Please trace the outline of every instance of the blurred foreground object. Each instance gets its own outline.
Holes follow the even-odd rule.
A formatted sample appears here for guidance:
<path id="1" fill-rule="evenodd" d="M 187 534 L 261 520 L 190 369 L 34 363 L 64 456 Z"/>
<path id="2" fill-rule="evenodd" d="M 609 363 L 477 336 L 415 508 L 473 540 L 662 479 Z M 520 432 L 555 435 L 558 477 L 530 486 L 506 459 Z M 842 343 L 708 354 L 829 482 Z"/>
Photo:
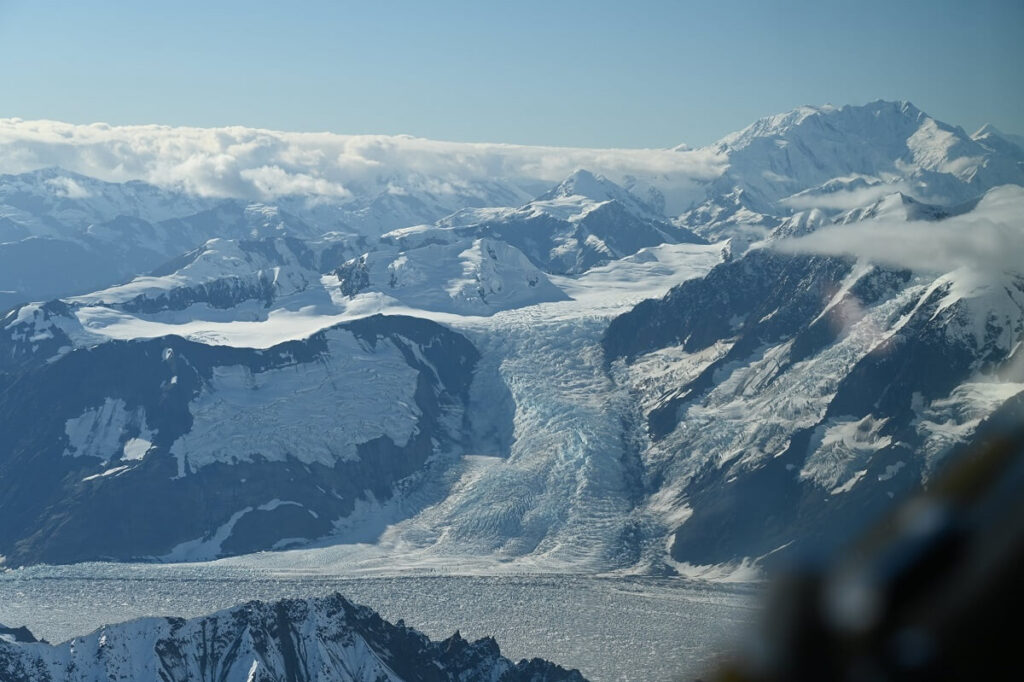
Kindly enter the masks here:
<path id="1" fill-rule="evenodd" d="M 904 502 L 854 544 L 820 566 L 805 567 L 777 577 L 769 591 L 765 626 L 745 657 L 724 666 L 713 679 L 723 681 L 830 680 L 856 681 L 1024 679 L 1024 521 L 1024 423 L 1018 416 L 991 427 L 928 483 L 927 489 Z"/>

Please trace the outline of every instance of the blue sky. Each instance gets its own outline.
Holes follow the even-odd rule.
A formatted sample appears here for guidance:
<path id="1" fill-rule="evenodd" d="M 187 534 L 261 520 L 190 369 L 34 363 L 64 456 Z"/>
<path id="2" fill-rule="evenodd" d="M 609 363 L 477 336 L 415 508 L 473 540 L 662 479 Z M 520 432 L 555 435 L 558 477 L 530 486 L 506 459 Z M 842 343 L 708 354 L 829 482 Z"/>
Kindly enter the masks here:
<path id="1" fill-rule="evenodd" d="M 0 116 L 58 119 L 71 122 L 148 123 L 206 126 L 235 124 L 291 130 L 349 133 L 404 133 L 438 139 L 585 146 L 657 147 L 707 143 L 764 115 L 806 104 L 862 103 L 874 99 L 908 99 L 932 115 L 972 130 L 987 121 L 1009 132 L 1024 133 L 1024 1 L 784 2 L 482 2 L 226 2 L 181 0 L 162 2 L 0 0 Z"/>

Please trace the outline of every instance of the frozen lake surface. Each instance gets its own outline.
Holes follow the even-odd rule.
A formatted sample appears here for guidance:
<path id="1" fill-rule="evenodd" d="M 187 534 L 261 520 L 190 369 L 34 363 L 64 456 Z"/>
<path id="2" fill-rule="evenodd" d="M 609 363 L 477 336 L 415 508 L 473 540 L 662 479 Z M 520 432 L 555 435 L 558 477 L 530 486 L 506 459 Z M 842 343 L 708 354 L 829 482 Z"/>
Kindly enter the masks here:
<path id="1" fill-rule="evenodd" d="M 676 579 L 547 575 L 519 576 L 470 576 L 428 575 L 387 577 L 337 577 L 204 565 L 81 564 L 61 567 L 39 566 L 0 572 L 0 623 L 10 626 L 25 624 L 38 636 L 55 643 L 93 630 L 102 625 L 150 615 L 199 616 L 252 599 L 317 596 L 337 591 L 353 601 L 370 606 L 392 622 L 401 619 L 435 639 L 449 636 L 458 628 L 467 639 L 493 635 L 506 655 L 514 659 L 539 656 L 582 671 L 590 680 L 694 680 L 755 616 L 755 593 L 747 586 L 719 586 Z"/>

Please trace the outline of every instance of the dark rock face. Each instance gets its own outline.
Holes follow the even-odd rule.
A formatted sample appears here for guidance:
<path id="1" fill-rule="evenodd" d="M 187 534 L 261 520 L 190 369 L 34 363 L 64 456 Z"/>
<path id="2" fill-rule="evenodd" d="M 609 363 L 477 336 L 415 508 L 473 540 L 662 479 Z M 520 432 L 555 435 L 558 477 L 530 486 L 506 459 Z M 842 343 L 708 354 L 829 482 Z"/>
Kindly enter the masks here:
<path id="1" fill-rule="evenodd" d="M 64 323 L 71 321 L 71 307 L 62 301 L 55 300 L 42 304 L 31 304 L 13 308 L 0 317 L 0 388 L 7 381 L 12 381 L 15 376 L 41 363 L 43 359 L 57 356 L 64 350 L 70 350 L 73 345 Z"/>
<path id="2" fill-rule="evenodd" d="M 273 302 L 276 292 L 276 287 L 267 273 L 258 272 L 247 278 L 235 277 L 227 277 L 190 287 L 177 288 L 157 297 L 139 296 L 123 303 L 117 304 L 116 307 L 127 312 L 144 314 L 173 310 L 183 310 L 196 303 L 208 303 L 212 308 L 229 309 L 245 301 L 256 300 L 268 306 Z"/>
<path id="3" fill-rule="evenodd" d="M 460 448 L 462 415 L 478 353 L 464 337 L 428 321 L 412 318 L 375 316 L 327 329 L 304 340 L 284 343 L 264 350 L 210 346 L 173 337 L 127 342 L 116 341 L 54 355 L 37 351 L 34 363 L 20 353 L 20 342 L 4 339 L 0 355 L 8 360 L 0 374 L 0 511 L 5 521 L 0 528 L 0 552 L 13 564 L 163 556 L 181 543 L 225 533 L 216 554 L 232 554 L 268 549 L 285 540 L 320 537 L 332 531 L 333 522 L 349 515 L 358 499 L 384 500 L 416 484 L 437 452 Z M 257 380 L 267 372 L 297 371 L 331 363 L 331 339 L 338 335 L 356 339 L 367 362 L 385 351 L 407 365 L 415 404 L 405 406 L 415 423 L 405 443 L 383 434 L 360 441 L 326 443 L 325 448 L 350 447 L 350 455 L 326 461 L 299 450 L 272 453 L 269 449 L 228 451 L 199 466 L 189 460 L 189 454 L 172 452 L 175 441 L 189 433 L 201 408 L 197 398 L 214 390 L 216 373 L 234 367 Z M 117 424 L 110 442 L 75 454 L 67 424 L 80 415 L 90 415 L 90 442 L 102 440 L 106 421 Z M 331 407 L 311 403 L 309 418 L 298 412 L 303 429 L 332 429 Z M 375 388 L 355 383 L 343 387 L 347 408 L 358 405 L 358 394 Z M 145 451 L 130 455 L 125 447 L 132 438 L 146 438 Z M 259 399 L 262 394 L 258 381 L 242 398 Z M 322 382 L 331 372 L 315 370 L 308 375 Z M 66 342 L 56 337 L 39 342 L 57 346 Z M 345 373 L 332 380 L 347 381 Z"/>
<path id="4" fill-rule="evenodd" d="M 461 680 L 495 680 L 499 682 L 585 682 L 580 673 L 540 659 L 513 662 L 503 657 L 496 642 L 491 637 L 469 642 L 458 634 L 437 643 L 401 622 L 392 625 L 367 607 L 355 605 L 336 593 L 330 597 L 265 603 L 256 601 L 197 619 L 147 618 L 102 628 L 91 634 L 60 645 L 0 642 L 0 678 L 12 682 L 96 682 L 109 679 L 158 679 L 170 682 L 227 680 L 311 682 L 320 681 L 443 682 Z"/>
<path id="5" fill-rule="evenodd" d="M 350 296 L 354 296 L 370 286 L 370 279 L 365 255 L 349 261 L 343 264 L 336 269 L 334 274 L 338 277 L 340 284 L 340 290 L 343 295 Z"/>
<path id="6" fill-rule="evenodd" d="M 7 627 L 0 623 L 0 640 L 5 638 L 16 643 L 33 643 L 37 641 L 34 635 L 24 626 L 15 628 Z"/>
<path id="7" fill-rule="evenodd" d="M 675 560 L 703 565 L 806 550 L 825 552 L 882 513 L 894 497 L 920 484 L 943 454 L 928 431 L 929 419 L 956 425 L 969 435 L 972 406 L 957 390 L 966 383 L 1000 371 L 1021 334 L 1021 281 L 1011 276 L 986 299 L 957 298 L 954 281 L 936 280 L 927 287 L 908 273 L 874 268 L 858 272 L 852 262 L 833 258 L 784 256 L 769 250 L 753 250 L 744 257 L 718 266 L 705 278 L 684 283 L 661 300 L 647 301 L 612 322 L 602 341 L 609 365 L 629 367 L 651 352 L 671 347 L 692 355 L 721 342 L 725 351 L 705 364 L 693 376 L 651 402 L 642 429 L 654 450 L 668 448 L 673 454 L 652 463 L 645 477 L 652 493 L 668 481 L 686 481 L 679 499 L 693 511 L 675 531 L 670 553 Z M 724 410 L 721 420 L 691 421 L 697 413 L 712 415 L 725 404 L 732 413 L 746 408 L 753 435 L 737 437 Z M 855 353 L 850 334 L 870 335 Z M 866 319 L 877 320 L 878 327 L 850 331 Z M 820 377 L 818 367 L 828 367 L 835 376 Z"/>
<path id="8" fill-rule="evenodd" d="M 835 259 L 782 256 L 766 250 L 759 250 L 718 266 L 702 279 L 688 281 L 672 290 L 664 299 L 643 301 L 629 312 L 613 320 L 604 336 L 603 345 L 609 361 L 622 357 L 631 358 L 669 345 L 682 344 L 688 350 L 701 349 L 719 340 L 736 336 L 752 339 L 750 343 L 776 338 L 816 315 L 824 305 L 822 299 L 828 287 L 834 287 L 849 272 L 850 263 Z M 782 320 L 777 313 L 765 322 L 761 319 L 775 310 L 784 312 Z"/>

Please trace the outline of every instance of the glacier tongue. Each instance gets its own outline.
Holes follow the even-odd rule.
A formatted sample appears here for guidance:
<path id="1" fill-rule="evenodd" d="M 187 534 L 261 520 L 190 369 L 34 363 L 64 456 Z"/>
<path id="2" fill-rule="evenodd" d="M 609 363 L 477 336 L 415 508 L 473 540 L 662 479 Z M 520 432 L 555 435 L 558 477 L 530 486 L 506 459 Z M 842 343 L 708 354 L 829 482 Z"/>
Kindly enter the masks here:
<path id="1" fill-rule="evenodd" d="M 478 371 L 496 371 L 503 379 L 515 409 L 513 441 L 503 460 L 485 467 L 460 485 L 440 506 L 429 508 L 416 518 L 389 531 L 382 540 L 415 537 L 419 542 L 436 543 L 430 552 L 464 553 L 513 559 L 529 555 L 531 561 L 598 569 L 629 564 L 632 558 L 622 545 L 637 480 L 623 440 L 628 397 L 604 375 L 598 341 L 603 325 L 601 320 L 549 322 L 520 315 L 509 315 L 497 321 L 478 336 L 471 334 L 489 366 Z M 495 398 L 485 392 L 478 398 L 486 402 Z"/>
<path id="2" fill-rule="evenodd" d="M 503 311 L 486 318 L 433 314 L 467 336 L 482 353 L 470 393 L 467 451 L 471 455 L 453 471 L 442 499 L 423 498 L 424 508 L 408 519 L 394 505 L 382 504 L 368 510 L 367 523 L 372 527 L 384 517 L 390 523 L 370 545 L 339 545 L 314 549 L 297 549 L 260 557 L 261 566 L 301 567 L 317 571 L 385 571 L 442 568 L 448 572 L 597 570 L 624 569 L 636 563 L 641 542 L 631 515 L 643 486 L 631 434 L 632 407 L 628 386 L 616 384 L 606 373 L 600 339 L 609 319 L 644 299 L 663 295 L 669 286 L 704 274 L 721 260 L 723 245 L 665 245 L 598 268 L 576 278 L 555 278 L 574 298 Z M 362 537 L 358 526 L 347 525 L 339 538 Z M 246 565 L 248 557 L 222 561 Z"/>

